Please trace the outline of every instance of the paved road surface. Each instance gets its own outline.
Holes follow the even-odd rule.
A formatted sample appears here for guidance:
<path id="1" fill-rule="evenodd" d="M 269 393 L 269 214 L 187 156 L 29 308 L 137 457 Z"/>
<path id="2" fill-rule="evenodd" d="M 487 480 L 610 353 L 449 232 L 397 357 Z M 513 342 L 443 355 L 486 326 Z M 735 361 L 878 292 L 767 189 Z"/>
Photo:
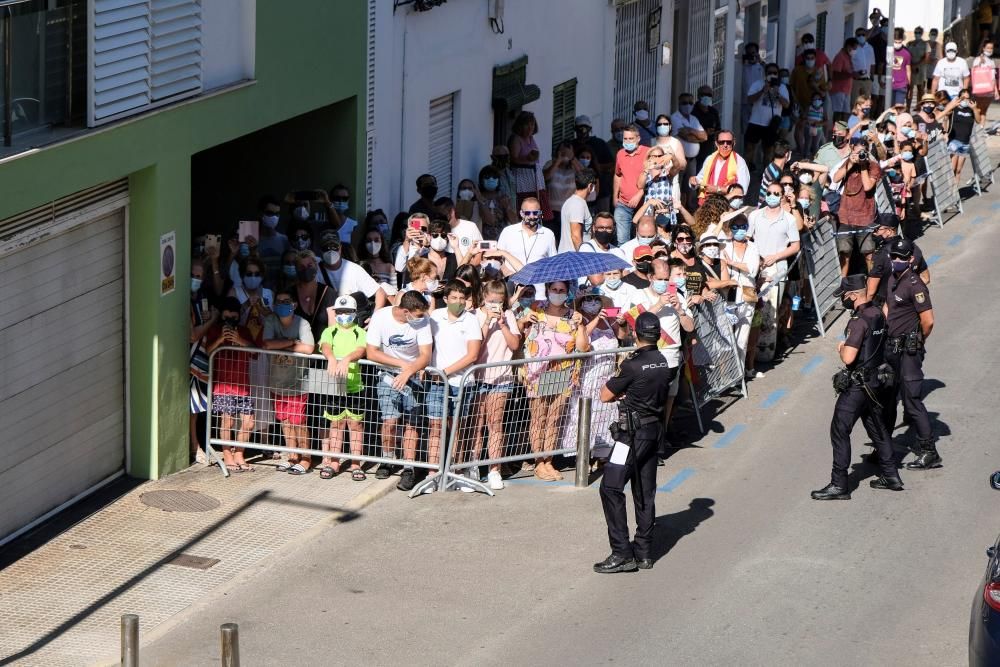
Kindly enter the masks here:
<path id="1" fill-rule="evenodd" d="M 554 664 L 787 665 L 964 665 L 970 604 L 985 563 L 984 550 L 1000 529 L 995 510 L 1000 494 L 988 488 L 987 475 L 1000 464 L 996 449 L 1000 344 L 996 281 L 1000 199 L 994 194 L 967 203 L 966 214 L 919 241 L 932 263 L 936 325 L 927 362 L 928 406 L 936 420 L 945 468 L 923 473 L 902 470 L 905 493 L 876 492 L 867 486 L 874 469 L 860 462 L 862 429 L 855 431 L 853 484 L 860 484 L 850 502 L 812 502 L 808 493 L 828 482 L 830 461 L 828 430 L 834 398 L 829 379 L 835 368 L 835 336 L 807 340 L 779 368 L 751 385 L 752 396 L 723 412 L 697 447 L 680 450 L 659 473 L 663 492 L 657 494 L 657 563 L 652 571 L 608 576 L 592 574 L 591 565 L 609 552 L 597 492 L 529 483 L 514 484 L 494 497 L 457 493 L 407 500 L 398 492 L 367 509 L 358 520 L 335 528 L 260 574 L 195 608 L 143 651 L 146 664 L 210 664 L 218 653 L 216 629 L 224 621 L 240 623 L 245 664 Z M 896 431 L 899 453 L 914 435 Z"/>

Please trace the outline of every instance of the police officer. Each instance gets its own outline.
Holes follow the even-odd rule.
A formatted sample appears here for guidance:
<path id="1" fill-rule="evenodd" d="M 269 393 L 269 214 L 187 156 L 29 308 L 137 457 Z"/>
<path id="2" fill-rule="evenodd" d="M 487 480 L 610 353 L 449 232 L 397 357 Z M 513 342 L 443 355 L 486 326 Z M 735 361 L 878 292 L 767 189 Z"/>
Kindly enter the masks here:
<path id="1" fill-rule="evenodd" d="M 885 318 L 880 310 L 871 304 L 867 296 L 867 282 L 865 274 L 854 274 L 842 279 L 839 290 L 835 294 L 852 314 L 845 330 L 845 340 L 837 345 L 840 357 L 846 368 L 834 375 L 834 386 L 838 396 L 830 429 L 833 452 L 833 465 L 830 485 L 812 492 L 812 498 L 819 500 L 847 500 L 851 497 L 848 485 L 848 468 L 851 457 L 850 437 L 855 424 L 860 417 L 868 435 L 875 445 L 881 474 L 869 483 L 872 488 L 899 491 L 904 488 L 896 470 L 890 437 L 876 408 L 881 380 L 886 332 Z"/>
<path id="2" fill-rule="evenodd" d="M 893 213 L 882 213 L 877 216 L 878 226 L 873 233 L 877 249 L 873 257 L 872 265 L 868 275 L 868 297 L 877 306 L 881 307 L 885 300 L 888 283 L 888 279 L 891 275 L 891 259 L 889 255 L 889 250 L 895 240 L 901 238 L 897 232 L 899 225 L 899 218 Z M 913 246 L 912 265 L 915 271 L 926 284 L 930 284 L 930 273 L 922 252 L 918 245 L 911 242 Z"/>
<path id="3" fill-rule="evenodd" d="M 919 470 L 941 467 L 942 461 L 936 450 L 929 417 L 922 399 L 923 370 L 922 365 L 925 354 L 925 342 L 933 329 L 934 317 L 928 288 L 914 270 L 914 246 L 908 239 L 896 238 L 888 250 L 891 263 L 892 276 L 887 280 L 888 286 L 885 310 L 888 330 L 886 349 L 886 361 L 893 367 L 898 385 L 898 394 L 902 399 L 905 411 L 916 430 L 920 453 L 917 459 L 906 464 L 906 468 Z M 897 392 L 889 390 L 883 398 L 883 421 L 890 435 L 895 428 Z"/>
<path id="4" fill-rule="evenodd" d="M 594 571 L 600 573 L 626 572 L 652 568 L 653 563 L 650 552 L 655 514 L 654 500 L 656 487 L 657 451 L 662 433 L 662 413 L 669 389 L 677 369 L 670 368 L 662 352 L 656 348 L 661 334 L 660 320 L 652 312 L 644 312 L 635 319 L 635 337 L 639 348 L 623 362 L 617 374 L 608 381 L 601 391 L 601 400 L 606 403 L 619 401 L 619 420 L 612 428 L 616 443 L 604 471 L 600 487 L 600 495 L 607 524 L 612 553 L 603 561 L 594 565 Z M 632 495 L 635 506 L 636 526 L 634 549 L 629 539 L 624 486 L 629 480 L 632 484 Z"/>

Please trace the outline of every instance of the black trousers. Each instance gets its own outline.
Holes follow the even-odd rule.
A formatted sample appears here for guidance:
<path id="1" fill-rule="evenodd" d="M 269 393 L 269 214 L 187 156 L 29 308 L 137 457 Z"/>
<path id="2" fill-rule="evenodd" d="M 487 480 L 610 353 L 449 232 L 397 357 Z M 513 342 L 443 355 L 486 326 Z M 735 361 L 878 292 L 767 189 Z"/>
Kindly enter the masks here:
<path id="1" fill-rule="evenodd" d="M 609 462 L 605 466 L 600 488 L 600 495 L 607 525 L 610 545 L 613 554 L 628 558 L 649 558 L 655 517 L 656 469 L 656 455 L 660 440 L 662 427 L 658 421 L 641 427 L 635 434 L 629 459 L 622 465 Z M 635 507 L 636 525 L 634 550 L 629 538 L 624 487 L 627 481 L 632 481 L 632 494 Z"/>
<path id="2" fill-rule="evenodd" d="M 905 351 L 895 352 L 887 348 L 885 355 L 886 362 L 892 365 L 897 378 L 897 386 L 884 393 L 882 416 L 887 430 L 891 434 L 895 428 L 898 400 L 902 400 L 905 412 L 911 420 L 916 430 L 918 440 L 929 440 L 933 438 L 933 434 L 928 413 L 922 399 L 922 386 L 924 377 L 922 366 L 925 353 L 923 349 L 915 354 L 910 354 Z"/>
<path id="3" fill-rule="evenodd" d="M 856 422 L 860 419 L 869 437 L 875 445 L 882 474 L 888 477 L 898 477 L 890 437 L 873 401 L 860 385 L 853 385 L 839 395 L 836 404 L 830 430 L 833 453 L 833 461 L 831 479 L 832 483 L 842 488 L 847 488 L 849 466 L 851 459 L 851 433 Z"/>

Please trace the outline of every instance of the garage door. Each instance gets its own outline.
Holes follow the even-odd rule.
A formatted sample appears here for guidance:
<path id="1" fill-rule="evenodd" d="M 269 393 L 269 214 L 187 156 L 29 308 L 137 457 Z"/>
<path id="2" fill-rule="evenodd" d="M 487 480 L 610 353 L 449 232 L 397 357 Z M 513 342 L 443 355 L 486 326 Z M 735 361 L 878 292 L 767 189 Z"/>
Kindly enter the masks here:
<path id="1" fill-rule="evenodd" d="M 122 470 L 125 462 L 124 339 L 124 208 L 51 233 L 0 256 L 0 508 L 0 540 Z"/>

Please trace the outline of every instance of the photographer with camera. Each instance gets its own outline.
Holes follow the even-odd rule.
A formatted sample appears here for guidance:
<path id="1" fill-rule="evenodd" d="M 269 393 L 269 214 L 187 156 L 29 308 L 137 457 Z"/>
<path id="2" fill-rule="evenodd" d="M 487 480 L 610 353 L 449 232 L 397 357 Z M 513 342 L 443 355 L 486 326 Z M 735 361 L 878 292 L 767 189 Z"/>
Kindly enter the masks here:
<path id="1" fill-rule="evenodd" d="M 833 454 L 831 481 L 825 488 L 811 492 L 811 498 L 818 500 L 849 500 L 851 496 L 848 480 L 851 452 L 850 438 L 854 426 L 860 417 L 869 437 L 875 445 L 881 475 L 869 483 L 873 489 L 899 491 L 904 489 L 894 463 L 891 439 L 877 410 L 883 387 L 893 384 L 890 370 L 884 362 L 886 342 L 886 321 L 881 310 L 873 305 L 867 295 L 867 280 L 865 274 L 853 274 L 842 279 L 840 287 L 834 294 L 840 298 L 844 307 L 853 312 L 845 330 L 845 340 L 838 344 L 839 357 L 846 367 L 833 376 L 834 388 L 838 396 L 830 429 Z"/>
<path id="2" fill-rule="evenodd" d="M 840 220 L 837 243 L 840 258 L 842 277 L 847 275 L 852 253 L 856 251 L 864 258 L 867 267 L 871 267 L 875 244 L 870 227 L 876 216 L 875 191 L 876 185 L 881 177 L 881 171 L 877 160 L 870 156 L 867 144 L 863 139 L 855 138 L 851 140 L 851 153 L 833 171 L 831 189 L 839 190 L 840 198 L 838 214 Z"/>
<path id="3" fill-rule="evenodd" d="M 617 374 L 608 380 L 601 390 L 600 400 L 605 403 L 620 401 L 619 420 L 610 427 L 615 444 L 601 480 L 600 492 L 612 553 L 603 561 L 593 566 L 596 573 L 630 572 L 639 569 L 651 569 L 653 564 L 651 551 L 655 513 L 657 453 L 662 433 L 662 412 L 669 388 L 678 369 L 670 366 L 657 344 L 661 337 L 661 322 L 652 312 L 644 312 L 635 319 L 635 335 L 638 347 L 622 364 Z M 629 539 L 624 486 L 631 481 L 636 523 L 634 546 Z"/>
<path id="4" fill-rule="evenodd" d="M 778 130 L 782 121 L 782 112 L 790 103 L 790 94 L 787 87 L 780 81 L 778 64 L 769 62 L 766 67 L 765 79 L 754 83 L 749 88 L 747 98 L 751 105 L 751 111 L 744 139 L 744 156 L 751 163 L 750 170 L 755 171 L 754 163 L 758 144 L 763 144 L 763 160 L 760 164 L 766 165 L 771 162 L 773 147 L 778 138 Z"/>

